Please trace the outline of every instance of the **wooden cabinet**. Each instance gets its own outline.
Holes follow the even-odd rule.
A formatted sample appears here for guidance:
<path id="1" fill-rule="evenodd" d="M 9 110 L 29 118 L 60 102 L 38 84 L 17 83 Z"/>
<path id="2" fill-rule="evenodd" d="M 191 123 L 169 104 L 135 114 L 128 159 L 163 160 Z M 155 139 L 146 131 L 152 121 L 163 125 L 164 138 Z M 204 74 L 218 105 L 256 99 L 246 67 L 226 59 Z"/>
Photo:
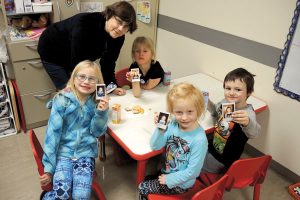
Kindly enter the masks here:
<path id="1" fill-rule="evenodd" d="M 22 104 L 26 126 L 26 130 L 27 129 L 38 127 L 46 124 L 50 113 L 50 110 L 46 108 L 46 104 L 51 98 L 55 93 L 55 88 L 51 80 L 46 72 L 43 67 L 40 59 L 36 49 L 37 45 L 37 41 L 23 41 L 15 42 L 9 41 L 11 42 L 7 42 L 8 51 L 10 59 L 9 63 L 12 68 L 14 72 L 14 77 L 16 81 L 18 88 Z"/>
<path id="2" fill-rule="evenodd" d="M 9 60 L 7 64 L 7 74 L 9 79 L 15 79 L 18 91 L 19 97 L 21 101 L 22 108 L 20 108 L 24 115 L 24 121 L 22 124 L 26 123 L 24 129 L 29 129 L 41 126 L 47 123 L 50 112 L 50 110 L 46 108 L 46 104 L 56 92 L 55 88 L 51 80 L 46 72 L 43 67 L 37 51 L 38 39 L 31 39 L 13 40 L 7 36 L 6 43 L 9 56 Z M 4 0 L 1 0 L 1 3 L 4 16 L 4 20 L 8 29 L 9 29 L 9 18 L 16 16 L 29 15 L 34 15 L 37 13 L 20 13 L 22 14 L 6 13 L 4 5 Z"/>
<path id="3" fill-rule="evenodd" d="M 80 0 L 67 1 L 57 0 L 52 0 L 53 4 L 53 22 L 57 22 L 70 17 L 80 12 Z M 70 3 L 67 5 L 68 1 Z"/>

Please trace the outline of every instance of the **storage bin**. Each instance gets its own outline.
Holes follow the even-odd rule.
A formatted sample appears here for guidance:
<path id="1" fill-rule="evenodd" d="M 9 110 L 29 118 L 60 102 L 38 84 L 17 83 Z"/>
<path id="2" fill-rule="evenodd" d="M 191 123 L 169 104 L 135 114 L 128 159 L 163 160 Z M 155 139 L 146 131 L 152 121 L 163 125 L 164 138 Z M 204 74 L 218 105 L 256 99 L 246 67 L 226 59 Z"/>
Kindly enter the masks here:
<path id="1" fill-rule="evenodd" d="M 294 199 L 295 200 L 300 200 L 300 183 L 295 183 L 297 184 L 290 185 L 288 188 L 288 190 L 290 194 Z"/>
<path id="2" fill-rule="evenodd" d="M 38 13 L 48 12 L 52 12 L 52 2 L 49 2 L 45 3 L 32 3 L 33 8 L 33 12 Z"/>

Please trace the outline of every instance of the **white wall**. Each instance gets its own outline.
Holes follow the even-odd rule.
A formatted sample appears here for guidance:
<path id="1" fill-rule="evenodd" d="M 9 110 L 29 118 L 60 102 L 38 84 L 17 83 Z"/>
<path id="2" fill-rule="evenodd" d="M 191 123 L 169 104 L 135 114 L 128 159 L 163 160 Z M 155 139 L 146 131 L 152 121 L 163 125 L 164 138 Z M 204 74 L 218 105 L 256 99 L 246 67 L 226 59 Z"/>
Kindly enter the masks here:
<path id="1" fill-rule="evenodd" d="M 300 140 L 299 128 L 299 124 L 300 103 L 285 96 L 277 93 L 273 89 L 276 69 L 245 58 L 240 56 L 187 38 L 164 30 L 159 28 L 157 35 L 157 56 L 162 65 L 166 67 L 172 71 L 172 77 L 179 77 L 197 72 L 201 72 L 209 74 L 219 79 L 223 79 L 227 72 L 237 67 L 243 67 L 256 74 L 255 81 L 255 91 L 254 95 L 264 100 L 268 105 L 268 110 L 257 115 L 258 120 L 262 126 L 262 131 L 261 136 L 256 139 L 249 141 L 250 144 L 263 153 L 272 155 L 274 160 L 300 176 L 300 148 L 297 148 Z M 159 14 L 164 15 L 227 33 L 278 48 L 283 49 L 283 48 L 296 4 L 296 0 L 226 0 L 222 1 L 218 0 L 193 0 L 185 1 L 161 0 L 159 6 Z"/>

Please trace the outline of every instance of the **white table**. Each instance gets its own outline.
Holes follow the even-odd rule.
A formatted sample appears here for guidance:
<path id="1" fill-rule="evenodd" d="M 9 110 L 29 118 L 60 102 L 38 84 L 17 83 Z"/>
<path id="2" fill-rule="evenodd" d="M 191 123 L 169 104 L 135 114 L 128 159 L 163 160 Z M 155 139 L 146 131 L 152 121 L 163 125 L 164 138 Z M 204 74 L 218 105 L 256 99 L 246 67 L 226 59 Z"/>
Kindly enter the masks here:
<path id="1" fill-rule="evenodd" d="M 210 99 L 214 102 L 217 102 L 224 98 L 223 86 L 221 81 L 207 75 L 200 73 L 172 80 L 170 86 L 159 85 L 159 86 L 152 90 L 142 90 L 141 97 L 137 98 L 134 97 L 131 90 L 127 90 L 127 94 L 123 96 L 111 96 L 110 105 L 116 103 L 121 104 L 121 117 L 122 119 L 120 124 L 113 124 L 109 118 L 109 127 L 108 132 L 116 141 L 133 159 L 137 160 L 137 171 L 136 184 L 138 185 L 144 178 L 147 161 L 150 158 L 163 152 L 163 149 L 154 151 L 150 149 L 150 138 L 155 128 L 154 119 L 154 112 L 166 111 L 166 95 L 170 87 L 177 83 L 184 82 L 188 82 L 193 84 L 201 90 L 205 90 L 209 92 Z M 201 125 L 208 134 L 214 130 L 214 123 L 210 113 L 207 111 L 200 121 Z M 267 104 L 258 98 L 252 96 L 248 98 L 248 103 L 251 103 L 257 113 L 267 109 Z M 135 105 L 140 105 L 144 110 L 144 114 L 134 114 L 125 110 L 126 107 L 131 107 Z"/>

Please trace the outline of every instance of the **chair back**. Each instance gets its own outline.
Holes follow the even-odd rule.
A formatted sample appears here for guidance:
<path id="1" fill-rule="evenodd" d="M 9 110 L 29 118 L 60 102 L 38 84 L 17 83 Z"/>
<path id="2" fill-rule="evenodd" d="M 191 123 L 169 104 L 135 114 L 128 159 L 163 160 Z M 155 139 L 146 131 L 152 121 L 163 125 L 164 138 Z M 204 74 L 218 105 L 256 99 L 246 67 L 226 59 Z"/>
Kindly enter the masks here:
<path id="1" fill-rule="evenodd" d="M 44 167 L 42 163 L 42 159 L 44 152 L 42 147 L 34 131 L 35 130 L 30 130 L 29 134 L 30 142 L 33 154 L 36 161 L 37 166 L 39 174 L 39 175 L 43 175 L 44 173 Z M 49 184 L 45 186 L 41 186 L 42 190 L 46 191 L 50 191 L 52 188 L 52 184 Z"/>
<path id="2" fill-rule="evenodd" d="M 39 174 L 42 175 L 44 174 L 44 167 L 42 162 L 42 158 L 44 153 L 43 149 L 34 131 L 34 130 L 31 129 L 29 132 L 30 143 L 34 157 L 35 158 L 38 169 Z M 102 190 L 99 184 L 96 182 L 95 177 L 97 175 L 95 171 L 94 176 L 94 178 L 92 184 L 92 188 L 94 191 L 96 195 L 99 200 L 106 200 L 106 199 Z M 50 183 L 45 186 L 41 186 L 42 190 L 46 191 L 50 191 L 52 188 L 52 184 Z"/>
<path id="3" fill-rule="evenodd" d="M 126 78 L 126 74 L 129 70 L 129 68 L 124 68 L 122 69 L 118 71 L 117 71 L 115 75 L 118 86 L 122 87 L 126 85 L 130 86 L 129 87 L 131 86 L 131 82 L 129 82 Z"/>
<path id="4" fill-rule="evenodd" d="M 215 182 L 211 185 L 201 190 L 195 194 L 193 196 L 192 200 L 221 200 L 223 196 L 227 179 L 228 179 L 228 175 L 225 174 L 224 176 L 217 181 Z"/>
<path id="5" fill-rule="evenodd" d="M 243 188 L 250 185 L 253 186 L 263 183 L 264 180 L 267 172 L 268 167 L 272 158 L 270 155 L 264 155 L 264 156 L 253 158 L 247 158 L 238 160 L 233 163 L 226 173 L 229 176 L 227 181 L 226 188 L 228 191 L 232 188 Z"/>

